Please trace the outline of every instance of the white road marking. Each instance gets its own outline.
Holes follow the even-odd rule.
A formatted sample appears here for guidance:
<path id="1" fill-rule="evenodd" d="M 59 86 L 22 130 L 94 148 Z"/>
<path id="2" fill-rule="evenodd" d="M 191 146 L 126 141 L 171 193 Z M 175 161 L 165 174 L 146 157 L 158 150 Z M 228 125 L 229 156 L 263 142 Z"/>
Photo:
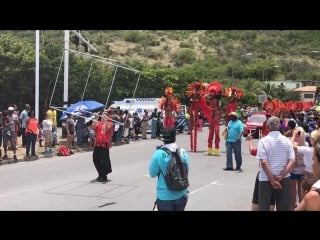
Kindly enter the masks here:
<path id="1" fill-rule="evenodd" d="M 189 195 L 191 195 L 200 191 L 210 186 L 211 185 L 225 185 L 217 182 L 224 180 L 223 179 L 222 177 L 221 179 L 219 179 L 208 184 L 203 186 L 204 187 L 201 187 L 190 192 L 189 191 Z"/>

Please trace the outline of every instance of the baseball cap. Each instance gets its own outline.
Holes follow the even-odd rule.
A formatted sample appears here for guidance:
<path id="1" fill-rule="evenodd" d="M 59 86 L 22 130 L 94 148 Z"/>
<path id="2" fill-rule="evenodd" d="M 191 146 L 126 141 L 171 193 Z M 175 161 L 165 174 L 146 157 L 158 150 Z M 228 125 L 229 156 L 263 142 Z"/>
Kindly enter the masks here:
<path id="1" fill-rule="evenodd" d="M 238 114 L 235 112 L 230 112 L 229 116 L 230 114 L 230 116 L 234 116 L 238 117 Z"/>
<path id="2" fill-rule="evenodd" d="M 9 111 L 14 111 L 14 107 L 11 106 L 9 107 L 8 108 Z"/>

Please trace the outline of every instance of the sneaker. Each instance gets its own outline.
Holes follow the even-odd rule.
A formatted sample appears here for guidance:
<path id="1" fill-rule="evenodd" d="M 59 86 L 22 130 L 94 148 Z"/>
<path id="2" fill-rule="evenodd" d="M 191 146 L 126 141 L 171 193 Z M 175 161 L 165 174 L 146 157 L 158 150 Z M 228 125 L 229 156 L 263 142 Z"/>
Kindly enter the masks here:
<path id="1" fill-rule="evenodd" d="M 13 156 L 14 160 L 18 160 L 16 155 Z"/>
<path id="2" fill-rule="evenodd" d="M 4 160 L 8 160 L 8 155 L 4 155 L 2 159 Z"/>

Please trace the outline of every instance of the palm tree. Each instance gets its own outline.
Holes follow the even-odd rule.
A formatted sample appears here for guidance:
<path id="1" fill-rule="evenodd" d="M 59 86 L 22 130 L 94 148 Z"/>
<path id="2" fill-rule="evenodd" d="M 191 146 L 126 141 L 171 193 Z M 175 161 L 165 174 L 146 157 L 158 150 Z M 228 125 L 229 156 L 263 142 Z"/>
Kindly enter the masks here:
<path id="1" fill-rule="evenodd" d="M 239 84 L 239 88 L 240 88 L 246 91 L 246 92 L 250 92 L 256 94 L 260 94 L 262 90 L 262 86 L 261 82 L 250 78 L 246 79 L 248 80 L 241 80 Z"/>
<path id="2" fill-rule="evenodd" d="M 276 91 L 277 88 L 275 84 L 267 82 L 268 83 L 263 83 L 262 86 L 262 90 L 267 96 L 269 100 L 269 98 L 273 99 L 275 96 L 273 95 L 277 92 Z"/>

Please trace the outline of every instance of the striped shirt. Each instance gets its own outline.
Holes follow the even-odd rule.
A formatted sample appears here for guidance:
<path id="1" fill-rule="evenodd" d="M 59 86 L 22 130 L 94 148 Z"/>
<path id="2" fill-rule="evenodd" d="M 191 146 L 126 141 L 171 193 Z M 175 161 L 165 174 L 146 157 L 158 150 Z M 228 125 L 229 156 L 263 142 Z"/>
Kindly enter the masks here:
<path id="1" fill-rule="evenodd" d="M 257 153 L 257 159 L 261 161 L 262 160 L 267 160 L 270 169 L 272 173 L 272 175 L 276 176 L 280 174 L 281 172 L 287 165 L 291 159 L 295 159 L 295 155 L 293 147 L 290 140 L 284 136 L 278 131 L 272 131 L 266 136 L 261 139 L 258 144 Z M 260 163 L 259 172 L 259 181 L 269 181 L 268 178 Z M 289 173 L 284 177 L 289 177 Z"/>

